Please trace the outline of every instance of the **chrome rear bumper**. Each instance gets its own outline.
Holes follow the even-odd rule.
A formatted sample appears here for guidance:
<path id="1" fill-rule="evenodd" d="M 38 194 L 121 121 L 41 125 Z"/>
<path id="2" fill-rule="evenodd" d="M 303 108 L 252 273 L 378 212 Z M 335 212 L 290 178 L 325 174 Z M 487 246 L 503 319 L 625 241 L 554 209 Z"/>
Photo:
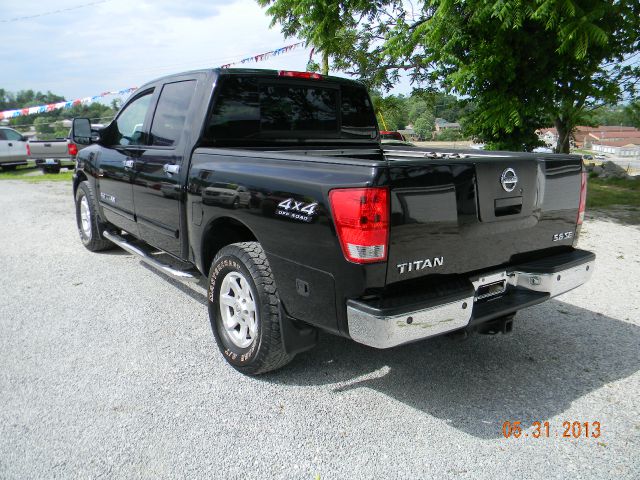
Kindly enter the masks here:
<path id="1" fill-rule="evenodd" d="M 347 314 L 349 333 L 352 339 L 360 343 L 377 348 L 388 348 L 432 337 L 467 327 L 472 323 L 480 323 L 544 301 L 573 289 L 588 281 L 592 274 L 595 262 L 595 254 L 576 249 L 574 256 L 564 254 L 508 269 L 470 278 L 468 290 L 444 301 L 419 308 L 395 309 L 382 308 L 360 301 L 350 300 L 347 304 Z M 484 286 L 504 281 L 504 289 L 497 294 L 495 298 L 480 300 L 478 292 Z"/>

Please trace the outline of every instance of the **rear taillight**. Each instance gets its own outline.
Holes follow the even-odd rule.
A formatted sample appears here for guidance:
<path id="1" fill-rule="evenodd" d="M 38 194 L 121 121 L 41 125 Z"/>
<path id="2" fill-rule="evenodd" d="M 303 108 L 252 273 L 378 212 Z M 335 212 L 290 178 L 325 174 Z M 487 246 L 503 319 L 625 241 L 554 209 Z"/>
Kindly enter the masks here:
<path id="1" fill-rule="evenodd" d="M 306 72 L 290 71 L 280 70 L 278 74 L 279 76 L 284 77 L 302 78 L 307 79 L 312 79 L 321 80 L 323 76 L 317 73 L 310 72 Z"/>
<path id="2" fill-rule="evenodd" d="M 77 145 L 74 143 L 68 143 L 68 152 L 70 156 L 74 156 L 77 155 L 78 151 Z"/>
<path id="3" fill-rule="evenodd" d="M 387 257 L 389 229 L 389 189 L 377 187 L 375 188 L 358 188 L 338 189 L 330 191 L 329 198 L 338 236 L 345 258 L 353 263 L 368 263 L 385 261 Z"/>
<path id="4" fill-rule="evenodd" d="M 26 147 L 27 157 L 30 157 L 31 155 L 30 145 L 27 142 Z"/>
<path id="5" fill-rule="evenodd" d="M 584 219 L 586 207 L 587 185 L 587 173 L 582 171 L 581 178 L 581 185 L 579 207 L 577 219 L 577 225 L 581 225 Z"/>

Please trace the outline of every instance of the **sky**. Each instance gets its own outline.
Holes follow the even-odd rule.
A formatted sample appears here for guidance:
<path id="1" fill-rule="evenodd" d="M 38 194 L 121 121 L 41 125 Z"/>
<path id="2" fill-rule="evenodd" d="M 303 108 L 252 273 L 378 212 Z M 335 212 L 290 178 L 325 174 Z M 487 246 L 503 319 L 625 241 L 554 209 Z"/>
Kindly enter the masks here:
<path id="1" fill-rule="evenodd" d="M 0 87 L 10 91 L 29 89 L 54 92 L 70 100 L 140 85 L 165 74 L 200 68 L 215 67 L 297 42 L 298 38 L 285 38 L 278 26 L 270 28 L 270 19 L 254 0 L 52 0 L 47 2 L 30 0 L 16 1 L 0 0 L 0 25 L 3 47 L 0 51 Z M 311 49 L 301 47 L 286 54 L 248 66 L 258 68 L 305 70 Z M 407 82 L 401 82 L 392 93 L 409 93 L 411 88 Z"/>

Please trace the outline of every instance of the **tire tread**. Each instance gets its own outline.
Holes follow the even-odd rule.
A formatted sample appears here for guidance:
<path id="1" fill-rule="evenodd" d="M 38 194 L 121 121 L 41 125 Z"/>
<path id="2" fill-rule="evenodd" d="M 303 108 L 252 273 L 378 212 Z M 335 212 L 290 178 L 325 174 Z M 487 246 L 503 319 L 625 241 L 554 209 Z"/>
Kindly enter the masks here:
<path id="1" fill-rule="evenodd" d="M 98 217 L 97 202 L 93 191 L 90 185 L 87 181 L 83 181 L 78 186 L 76 194 L 76 211 L 77 221 L 78 223 L 79 201 L 78 193 L 82 188 L 82 193 L 87 196 L 89 207 L 91 212 L 92 232 L 91 241 L 87 244 L 83 243 L 85 247 L 91 251 L 96 252 L 108 250 L 116 247 L 113 243 L 103 237 L 102 233 L 105 229 L 105 227 Z"/>
<path id="2" fill-rule="evenodd" d="M 212 262 L 212 269 L 222 257 L 231 255 L 237 257 L 247 268 L 251 274 L 258 290 L 262 290 L 267 298 L 267 304 L 261 303 L 263 313 L 265 306 L 269 313 L 269 318 L 261 318 L 263 333 L 262 344 L 258 350 L 255 360 L 248 366 L 233 366 L 245 374 L 256 375 L 278 369 L 289 363 L 295 356 L 286 353 L 282 339 L 280 321 L 279 299 L 274 277 L 264 251 L 259 243 L 255 242 L 241 242 L 228 245 L 220 250 Z"/>

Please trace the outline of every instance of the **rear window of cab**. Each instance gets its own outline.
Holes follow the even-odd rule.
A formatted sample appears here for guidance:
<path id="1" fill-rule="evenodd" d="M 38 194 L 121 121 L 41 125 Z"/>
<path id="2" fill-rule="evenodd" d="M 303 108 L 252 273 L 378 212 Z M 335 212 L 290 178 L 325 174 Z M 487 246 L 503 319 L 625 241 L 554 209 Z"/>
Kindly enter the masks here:
<path id="1" fill-rule="evenodd" d="M 246 76 L 231 75 L 222 77 L 222 83 L 207 124 L 205 139 L 217 143 L 259 140 L 309 138 L 357 138 L 372 139 L 377 135 L 375 118 L 369 97 L 364 87 L 353 86 L 327 82 L 286 80 Z"/>

